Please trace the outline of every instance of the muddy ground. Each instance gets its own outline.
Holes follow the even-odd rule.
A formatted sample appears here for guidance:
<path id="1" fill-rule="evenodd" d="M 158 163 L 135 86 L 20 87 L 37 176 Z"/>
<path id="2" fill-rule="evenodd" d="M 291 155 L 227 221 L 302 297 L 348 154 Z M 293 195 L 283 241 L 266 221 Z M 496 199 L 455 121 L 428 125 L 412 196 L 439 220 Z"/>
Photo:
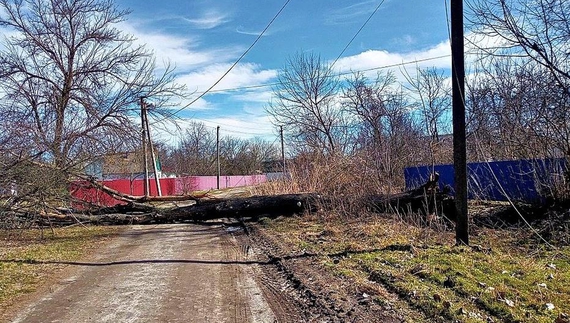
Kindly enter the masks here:
<path id="1" fill-rule="evenodd" d="M 280 248 L 279 243 L 253 227 L 218 223 L 207 225 L 186 224 L 134 226 L 109 242 L 96 253 L 81 262 L 61 262 L 67 266 L 63 279 L 54 281 L 46 288 L 42 288 L 25 303 L 13 310 L 8 322 L 401 322 L 409 315 L 396 308 L 383 306 L 370 301 L 367 295 L 378 291 L 354 289 L 350 281 L 344 281 L 327 273 L 314 263 L 311 256 L 303 253 L 292 254 Z"/>

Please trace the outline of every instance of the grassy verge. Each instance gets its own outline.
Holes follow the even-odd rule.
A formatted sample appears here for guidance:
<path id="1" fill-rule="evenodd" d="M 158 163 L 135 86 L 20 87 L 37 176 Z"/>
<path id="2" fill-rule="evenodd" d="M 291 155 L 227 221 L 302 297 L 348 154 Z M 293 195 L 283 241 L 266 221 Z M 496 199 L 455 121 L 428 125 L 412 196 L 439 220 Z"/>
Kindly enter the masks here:
<path id="1" fill-rule="evenodd" d="M 350 278 L 363 284 L 377 283 L 406 301 L 410 307 L 419 310 L 434 321 L 447 322 L 568 322 L 566 314 L 570 313 L 570 248 L 549 249 L 541 245 L 528 243 L 528 233 L 524 230 L 502 230 L 478 229 L 472 235 L 472 247 L 454 247 L 454 234 L 406 225 L 400 221 L 372 216 L 352 220 L 326 219 L 312 216 L 307 218 L 290 218 L 263 222 L 263 227 L 294 252 L 318 253 L 317 261 L 336 275 Z M 380 296 L 375 296 L 378 303 L 387 302 Z"/>
<path id="2" fill-rule="evenodd" d="M 17 297 L 34 291 L 43 281 L 47 280 L 59 269 L 64 266 L 58 264 L 42 263 L 52 261 L 73 261 L 78 260 L 90 251 L 94 250 L 103 241 L 122 230 L 120 227 L 79 227 L 57 228 L 53 231 L 44 229 L 43 234 L 40 230 L 8 231 L 0 231 L 0 308 L 4 309 L 11 305 Z"/>

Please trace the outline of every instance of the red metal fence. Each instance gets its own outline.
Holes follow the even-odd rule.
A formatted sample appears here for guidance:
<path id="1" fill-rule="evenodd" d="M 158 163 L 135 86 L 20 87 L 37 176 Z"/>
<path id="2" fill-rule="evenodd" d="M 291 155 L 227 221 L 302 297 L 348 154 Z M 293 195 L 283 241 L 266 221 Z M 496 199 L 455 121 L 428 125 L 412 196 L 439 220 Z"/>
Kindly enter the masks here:
<path id="1" fill-rule="evenodd" d="M 188 177 L 168 178 L 164 178 L 160 179 L 161 191 L 163 196 L 185 195 L 194 191 L 216 189 L 217 187 L 217 176 L 186 176 Z M 89 186 L 87 182 L 82 182 L 78 181 L 71 185 L 70 190 L 72 196 L 83 201 L 103 206 L 111 206 L 124 203 L 95 188 Z M 101 181 L 101 184 L 125 194 L 140 196 L 144 196 L 144 181 L 140 179 L 133 180 L 125 179 Z M 267 181 L 266 175 L 250 175 L 246 176 L 220 176 L 220 189 L 232 187 L 249 186 L 259 184 Z M 154 196 L 158 195 L 155 180 L 151 178 L 150 183 L 150 195 Z"/>

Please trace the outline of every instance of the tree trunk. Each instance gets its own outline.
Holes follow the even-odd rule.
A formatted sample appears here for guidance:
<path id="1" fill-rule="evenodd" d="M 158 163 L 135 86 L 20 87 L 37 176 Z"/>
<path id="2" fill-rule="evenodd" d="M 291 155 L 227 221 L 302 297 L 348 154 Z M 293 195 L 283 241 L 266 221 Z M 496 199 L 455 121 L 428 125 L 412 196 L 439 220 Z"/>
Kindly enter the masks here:
<path id="1" fill-rule="evenodd" d="M 393 212 L 407 214 L 414 213 L 429 217 L 434 214 L 442 214 L 451 219 L 455 219 L 454 199 L 449 194 L 448 190 L 444 189 L 443 192 L 439 192 L 438 183 L 439 176 L 436 172 L 431 179 L 426 183 L 418 188 L 398 194 L 373 196 L 368 197 L 366 204 L 370 209 L 379 212 Z"/>
<path id="2" fill-rule="evenodd" d="M 99 209 L 88 214 L 69 213 L 65 214 L 42 214 L 43 218 L 55 220 L 61 222 L 84 222 L 100 224 L 112 224 L 117 225 L 130 224 L 168 223 L 192 221 L 196 222 L 226 218 L 255 218 L 263 217 L 274 218 L 280 216 L 290 216 L 296 214 L 301 214 L 306 211 L 316 211 L 321 196 L 311 193 L 304 194 L 291 194 L 271 196 L 257 196 L 245 198 L 219 199 L 199 199 L 196 204 L 188 206 L 169 208 L 161 208 L 139 203 L 130 203 L 126 205 L 118 205 L 114 207 Z"/>

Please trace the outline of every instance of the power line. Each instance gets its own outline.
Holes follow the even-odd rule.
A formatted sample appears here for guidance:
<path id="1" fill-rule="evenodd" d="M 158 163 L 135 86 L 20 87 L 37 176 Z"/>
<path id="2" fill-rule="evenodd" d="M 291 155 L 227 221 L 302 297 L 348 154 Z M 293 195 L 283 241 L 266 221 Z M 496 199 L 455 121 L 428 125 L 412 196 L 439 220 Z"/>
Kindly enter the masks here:
<path id="1" fill-rule="evenodd" d="M 366 72 L 383 69 L 403 66 L 413 64 L 450 57 L 448 53 L 447 55 L 443 55 L 431 57 L 398 63 L 386 65 L 365 69 L 359 70 L 355 70 L 344 72 L 340 72 L 334 75 L 326 76 L 329 77 L 335 77 L 353 74 L 353 73 Z M 267 84 L 262 84 L 240 87 L 216 90 L 211 90 L 207 92 L 196 92 L 202 94 L 198 99 L 203 96 L 207 93 L 215 93 L 233 91 L 253 89 L 279 85 L 281 83 L 265 83 Z M 177 114 L 191 104 L 188 104 L 172 113 L 168 113 L 168 116 L 158 120 L 152 122 L 152 125 L 159 123 L 165 120 L 170 117 L 179 118 Z M 233 125 L 221 124 L 222 125 L 230 127 L 236 127 L 246 129 L 246 128 Z M 215 123 L 215 122 L 194 118 L 194 119 L 205 122 Z M 247 133 L 250 134 L 256 134 L 254 133 Z M 196 98 L 193 102 L 197 100 Z"/>
<path id="2" fill-rule="evenodd" d="M 265 134 L 266 133 L 254 132 L 248 132 L 230 129 L 225 128 L 221 128 L 222 131 L 225 132 L 241 134 L 248 135 L 258 135 L 260 136 Z M 196 119 L 193 120 L 198 120 L 202 122 L 205 127 L 213 129 L 215 129 L 219 126 L 224 124 L 221 124 L 211 121 Z M 216 124 L 218 125 L 218 126 L 211 126 L 204 123 L 206 122 Z M 234 126 L 226 125 L 228 127 L 232 127 Z"/>
<path id="3" fill-rule="evenodd" d="M 234 128 L 247 129 L 245 130 L 259 129 L 257 128 L 243 127 L 241 126 L 229 124 L 222 123 L 215 121 L 211 121 L 198 118 L 192 118 L 193 120 L 202 121 L 200 122 L 210 123 L 222 126 Z"/>
<path id="4" fill-rule="evenodd" d="M 338 73 L 336 76 L 342 76 L 361 72 L 365 72 L 390 68 L 413 64 L 450 57 L 448 53 L 447 55 L 443 55 L 416 60 L 380 66 L 366 69 L 343 72 Z M 249 86 L 230 88 L 228 89 L 212 90 L 208 93 L 221 92 L 244 90 L 272 86 L 281 84 L 279 83 L 267 83 L 265 84 L 261 84 Z M 177 118 L 181 118 L 176 115 L 189 105 L 187 105 L 184 107 L 179 109 L 174 112 L 170 113 L 166 116 L 151 123 L 153 125 L 161 122 L 165 120 L 170 117 Z M 245 129 L 251 129 L 249 128 L 241 127 L 233 125 L 223 124 L 196 118 L 192 118 L 199 121 L 212 123 L 217 124 L 224 126 Z M 234 132 L 242 134 L 256 135 L 260 133 L 251 133 L 241 132 L 234 131 Z M 206 92 L 197 92 L 200 93 L 206 94 Z M 216 129 L 215 127 L 209 126 L 208 127 Z M 335 75 L 330 75 L 329 77 L 334 77 Z"/>
<path id="5" fill-rule="evenodd" d="M 332 70 L 333 67 L 344 53 L 367 24 L 379 9 L 385 1 L 386 0 L 382 0 L 376 7 L 375 9 L 366 20 L 346 45 L 330 66 L 329 70 Z"/>
<path id="6" fill-rule="evenodd" d="M 269 28 L 289 3 L 292 0 L 286 0 L 282 7 L 280 9 L 269 22 L 259 35 L 258 35 L 254 41 L 235 62 L 230 66 L 226 72 L 219 77 L 217 81 L 212 84 L 207 90 L 203 92 L 197 97 L 189 103 L 179 109 L 171 114 L 175 115 L 197 101 L 201 98 L 211 90 L 225 78 L 230 72 L 249 52 L 256 44 Z"/>
<path id="7" fill-rule="evenodd" d="M 347 75 L 360 72 L 365 72 L 389 68 L 396 67 L 424 62 L 439 59 L 451 57 L 448 53 L 447 55 L 443 55 L 421 59 L 417 60 L 391 64 L 365 69 L 342 72 L 332 75 L 325 77 L 335 77 Z M 261 84 L 239 87 L 230 88 L 215 90 L 211 90 L 207 93 L 216 93 L 232 91 L 253 89 L 280 85 L 279 81 L 274 83 L 269 83 Z M 195 93 L 206 93 L 201 91 Z"/>

